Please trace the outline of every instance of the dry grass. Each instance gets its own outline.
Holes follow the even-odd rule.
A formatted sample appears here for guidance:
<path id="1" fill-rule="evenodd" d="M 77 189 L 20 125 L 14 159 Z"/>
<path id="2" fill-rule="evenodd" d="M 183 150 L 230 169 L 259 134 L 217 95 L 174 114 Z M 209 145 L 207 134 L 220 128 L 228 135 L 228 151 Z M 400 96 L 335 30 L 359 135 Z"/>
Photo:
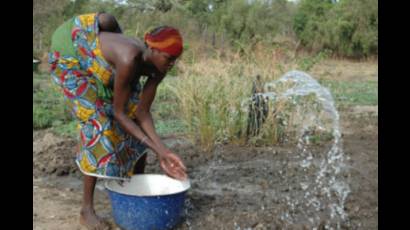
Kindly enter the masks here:
<path id="1" fill-rule="evenodd" d="M 371 104 L 377 103 L 377 96 L 374 92 L 374 84 L 365 84 L 357 89 L 349 84 L 355 81 L 377 81 L 377 60 L 361 62 L 304 56 L 294 57 L 293 50 L 281 47 L 274 47 L 268 48 L 260 44 L 245 48 L 240 53 L 225 49 L 214 49 L 199 42 L 190 42 L 182 58 L 178 63 L 176 73 L 177 77 L 167 77 L 160 86 L 155 105 L 154 115 L 164 122 L 156 124 L 162 133 L 183 133 L 198 143 L 205 149 L 211 150 L 216 143 L 236 143 L 240 144 L 251 143 L 274 144 L 284 139 L 291 133 L 292 127 L 298 119 L 294 112 L 286 113 L 294 109 L 292 105 L 284 101 L 269 106 L 268 115 L 259 134 L 247 140 L 246 134 L 248 122 L 248 103 L 252 93 L 252 85 L 258 74 L 263 82 L 268 82 L 276 79 L 286 72 L 306 66 L 311 69 L 307 72 L 319 80 L 330 81 L 329 87 L 333 87 L 338 91 L 334 91 L 336 98 L 345 98 L 346 94 L 353 95 L 347 99 L 357 102 Z M 36 117 L 46 117 L 42 115 L 33 117 L 33 124 L 39 123 L 38 127 L 46 126 L 42 122 L 37 122 Z M 33 107 L 37 109 L 42 108 L 38 102 L 33 99 Z M 47 126 L 56 124 L 55 118 L 46 121 Z M 331 84 L 335 81 L 345 81 L 349 85 Z M 38 92 L 33 92 L 36 98 L 42 98 Z M 363 94 L 362 90 L 365 85 L 369 89 Z M 33 87 L 39 84 L 34 83 Z"/>
<path id="2" fill-rule="evenodd" d="M 208 51 L 208 53 L 199 56 L 189 55 L 189 59 L 185 57 L 178 64 L 178 77 L 173 82 L 169 81 L 165 86 L 176 95 L 177 99 L 179 116 L 184 122 L 187 128 L 188 136 L 206 149 L 211 149 L 215 143 L 223 143 L 227 142 L 240 143 L 245 143 L 247 122 L 248 117 L 247 108 L 247 103 L 252 94 L 252 84 L 256 76 L 260 74 L 262 82 L 274 80 L 293 64 L 285 61 L 290 59 L 288 59 L 285 52 L 279 49 L 275 50 L 267 50 L 260 46 L 256 46 L 246 54 L 241 54 L 232 52 Z M 273 139 L 278 139 L 278 134 L 275 132 Z M 197 54 L 201 52 L 194 52 Z"/>
<path id="3" fill-rule="evenodd" d="M 270 106 L 270 110 L 261 130 L 257 136 L 247 139 L 246 134 L 248 120 L 248 103 L 252 94 L 251 89 L 256 76 L 260 74 L 262 83 L 276 79 L 286 72 L 295 69 L 306 70 L 316 78 L 333 80 L 337 79 L 349 81 L 354 78 L 363 80 L 374 77 L 377 72 L 377 61 L 356 62 L 345 60 L 332 60 L 325 56 L 299 56 L 295 59 L 292 51 L 278 47 L 268 49 L 260 44 L 244 49 L 241 53 L 233 52 L 229 50 L 216 50 L 193 42 L 178 64 L 178 77 L 168 81 L 164 85 L 165 91 L 171 91 L 175 97 L 178 109 L 174 112 L 183 121 L 188 137 L 200 144 L 205 149 L 210 150 L 217 143 L 237 143 L 241 144 L 252 143 L 273 144 L 287 138 L 300 118 L 294 114 L 298 113 L 289 101 L 282 101 Z"/>

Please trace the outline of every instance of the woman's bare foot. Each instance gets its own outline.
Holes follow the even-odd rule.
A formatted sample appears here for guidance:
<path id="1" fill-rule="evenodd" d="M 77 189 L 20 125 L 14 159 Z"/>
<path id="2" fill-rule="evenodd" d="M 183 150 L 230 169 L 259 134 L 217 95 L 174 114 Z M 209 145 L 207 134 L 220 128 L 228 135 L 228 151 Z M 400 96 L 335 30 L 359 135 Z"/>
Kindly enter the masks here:
<path id="1" fill-rule="evenodd" d="M 88 229 L 91 230 L 110 230 L 110 225 L 104 220 L 96 215 L 94 210 L 92 209 L 82 209 L 80 215 L 80 223 Z"/>

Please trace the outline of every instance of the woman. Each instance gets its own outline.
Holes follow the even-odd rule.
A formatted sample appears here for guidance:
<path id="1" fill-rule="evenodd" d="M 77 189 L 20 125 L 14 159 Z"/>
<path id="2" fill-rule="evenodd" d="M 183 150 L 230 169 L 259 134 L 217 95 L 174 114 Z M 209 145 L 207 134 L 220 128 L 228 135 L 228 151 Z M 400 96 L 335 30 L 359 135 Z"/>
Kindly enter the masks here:
<path id="1" fill-rule="evenodd" d="M 75 118 L 79 121 L 80 133 L 80 143 L 76 158 L 77 165 L 84 174 L 84 186 L 83 203 L 80 218 L 81 223 L 91 229 L 106 229 L 109 225 L 95 214 L 93 203 L 93 195 L 97 177 L 106 178 L 121 178 L 128 177 L 136 173 L 143 173 L 146 159 L 146 147 L 152 149 L 157 155 L 162 170 L 168 175 L 177 179 L 183 180 L 187 178 L 186 169 L 181 159 L 164 145 L 161 141 L 155 130 L 150 110 L 151 105 L 155 97 L 157 87 L 167 73 L 171 69 L 182 52 L 182 38 L 175 28 L 165 26 L 157 28 L 146 34 L 143 42 L 124 37 L 115 18 L 107 13 L 96 13 L 77 16 L 67 21 L 58 28 L 53 35 L 49 62 L 51 66 L 51 74 L 56 84 L 61 87 L 68 107 Z M 141 76 L 148 76 L 147 80 L 143 87 L 139 82 Z"/>

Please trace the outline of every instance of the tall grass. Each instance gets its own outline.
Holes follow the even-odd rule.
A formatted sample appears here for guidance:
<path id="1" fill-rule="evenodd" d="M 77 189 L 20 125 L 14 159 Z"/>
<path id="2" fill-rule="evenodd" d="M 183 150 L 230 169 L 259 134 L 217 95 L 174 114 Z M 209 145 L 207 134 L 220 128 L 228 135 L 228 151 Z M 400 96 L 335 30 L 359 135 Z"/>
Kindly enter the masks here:
<path id="1" fill-rule="evenodd" d="M 205 149 L 210 150 L 216 143 L 259 144 L 270 144 L 280 142 L 286 138 L 286 133 L 289 133 L 292 116 L 285 111 L 292 111 L 292 104 L 285 102 L 280 102 L 269 107 L 268 115 L 259 134 L 255 136 L 247 136 L 247 128 L 249 120 L 248 108 L 252 94 L 252 87 L 257 75 L 261 78 L 261 82 L 268 82 L 276 79 L 286 72 L 293 69 L 308 70 L 328 56 L 326 52 L 313 56 L 301 56 L 295 59 L 291 50 L 279 47 L 265 48 L 269 46 L 259 44 L 245 47 L 240 53 L 227 50 L 215 50 L 210 47 L 202 47 L 197 43 L 191 43 L 190 48 L 184 54 L 178 65 L 177 77 L 165 84 L 165 91 L 168 90 L 176 96 L 177 115 L 182 121 L 190 138 Z"/>
<path id="2" fill-rule="evenodd" d="M 295 58 L 294 54 L 290 49 L 275 46 L 270 48 L 266 45 L 260 44 L 245 46 L 237 53 L 228 48 L 222 49 L 213 49 L 211 45 L 203 44 L 199 41 L 189 43 L 185 48 L 183 56 L 176 67 L 158 88 L 155 102 L 152 109 L 157 130 L 160 135 L 175 134 L 183 134 L 207 150 L 211 150 L 216 143 L 257 144 L 274 144 L 287 139 L 292 132 L 293 121 L 298 119 L 295 114 L 295 107 L 291 103 L 279 101 L 269 106 L 268 114 L 260 132 L 252 136 L 247 136 L 247 131 L 249 120 L 248 110 L 254 81 L 259 74 L 261 82 L 268 82 L 276 79 L 286 72 L 295 69 L 307 71 L 327 57 L 326 52 L 313 56 L 302 55 Z M 76 131 L 74 122 L 65 109 L 61 93 L 51 89 L 48 74 L 34 75 L 33 90 L 33 129 L 52 127 L 58 133 L 74 135 Z M 336 89 L 335 98 L 346 101 L 345 95 L 355 103 L 364 103 L 377 104 L 377 92 L 374 92 L 376 85 L 369 85 L 368 96 L 362 96 L 362 87 L 351 88 L 352 84 L 342 85 L 333 82 L 327 82 L 331 89 Z"/>
<path id="3" fill-rule="evenodd" d="M 187 128 L 187 133 L 190 138 L 198 143 L 205 149 L 210 150 L 217 143 L 237 143 L 244 144 L 246 140 L 246 131 L 248 119 L 247 107 L 251 96 L 252 85 L 255 80 L 257 75 L 261 76 L 262 81 L 267 81 L 275 79 L 282 74 L 286 63 L 279 63 L 280 53 L 273 50 L 262 49 L 262 47 L 254 47 L 256 49 L 245 51 L 249 53 L 242 54 L 225 51 L 224 53 L 215 51 L 211 56 L 192 57 L 195 61 L 183 59 L 178 65 L 178 77 L 171 83 L 167 84 L 167 88 L 176 95 L 178 102 L 178 113 Z"/>

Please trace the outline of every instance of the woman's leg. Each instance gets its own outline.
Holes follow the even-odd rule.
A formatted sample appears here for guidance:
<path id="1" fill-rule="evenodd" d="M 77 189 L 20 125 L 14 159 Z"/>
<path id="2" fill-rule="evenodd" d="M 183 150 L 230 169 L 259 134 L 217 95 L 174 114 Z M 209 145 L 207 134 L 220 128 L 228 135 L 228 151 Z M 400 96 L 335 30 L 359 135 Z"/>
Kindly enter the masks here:
<path id="1" fill-rule="evenodd" d="M 109 225 L 96 215 L 94 208 L 93 199 L 94 201 L 94 192 L 97 179 L 96 177 L 95 177 L 84 175 L 83 186 L 83 202 L 80 217 L 80 223 L 84 225 L 89 229 L 98 230 L 105 230 L 109 229 Z"/>
<path id="2" fill-rule="evenodd" d="M 145 155 L 141 156 L 137 162 L 134 167 L 134 174 L 143 174 L 145 170 L 147 154 L 143 154 Z"/>

